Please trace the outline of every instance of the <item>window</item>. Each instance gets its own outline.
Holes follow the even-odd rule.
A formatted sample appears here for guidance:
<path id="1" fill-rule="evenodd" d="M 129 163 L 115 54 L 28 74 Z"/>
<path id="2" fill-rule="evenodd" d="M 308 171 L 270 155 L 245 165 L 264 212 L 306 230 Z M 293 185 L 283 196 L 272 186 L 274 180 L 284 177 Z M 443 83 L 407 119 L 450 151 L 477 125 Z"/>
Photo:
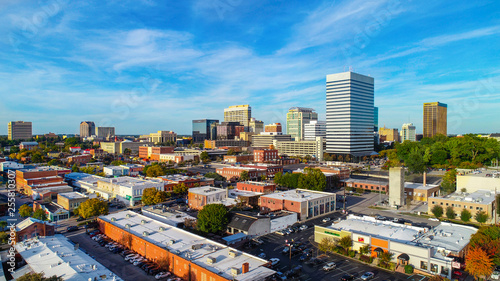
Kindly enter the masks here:
<path id="1" fill-rule="evenodd" d="M 431 272 L 437 273 L 438 271 L 438 265 L 431 263 Z"/>
<path id="2" fill-rule="evenodd" d="M 420 268 L 424 270 L 427 270 L 427 262 L 421 261 Z"/>
<path id="3" fill-rule="evenodd" d="M 442 266 L 441 267 L 441 274 L 446 275 L 450 274 L 449 273 L 449 268 Z"/>

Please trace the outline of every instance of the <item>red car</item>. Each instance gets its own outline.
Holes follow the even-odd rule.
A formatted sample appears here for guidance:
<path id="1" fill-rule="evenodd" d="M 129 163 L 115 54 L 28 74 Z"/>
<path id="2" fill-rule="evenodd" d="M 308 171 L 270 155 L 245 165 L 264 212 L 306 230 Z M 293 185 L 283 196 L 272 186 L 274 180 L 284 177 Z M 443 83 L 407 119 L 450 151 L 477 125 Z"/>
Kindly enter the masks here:
<path id="1" fill-rule="evenodd" d="M 463 273 L 457 270 L 455 270 L 454 272 L 453 270 L 453 275 L 460 276 L 464 275 L 463 274 Z"/>

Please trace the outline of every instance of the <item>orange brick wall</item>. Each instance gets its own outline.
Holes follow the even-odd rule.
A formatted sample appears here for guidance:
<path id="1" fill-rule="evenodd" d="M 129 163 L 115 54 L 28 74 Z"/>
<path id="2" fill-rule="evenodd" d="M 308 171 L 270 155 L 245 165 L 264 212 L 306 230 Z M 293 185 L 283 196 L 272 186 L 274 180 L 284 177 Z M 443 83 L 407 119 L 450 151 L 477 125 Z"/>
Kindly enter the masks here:
<path id="1" fill-rule="evenodd" d="M 276 185 L 272 184 L 265 186 L 260 185 L 256 185 L 249 183 L 242 182 L 238 182 L 237 184 L 237 188 L 238 190 L 249 191 L 265 193 L 271 193 L 275 191 L 276 187 Z"/>

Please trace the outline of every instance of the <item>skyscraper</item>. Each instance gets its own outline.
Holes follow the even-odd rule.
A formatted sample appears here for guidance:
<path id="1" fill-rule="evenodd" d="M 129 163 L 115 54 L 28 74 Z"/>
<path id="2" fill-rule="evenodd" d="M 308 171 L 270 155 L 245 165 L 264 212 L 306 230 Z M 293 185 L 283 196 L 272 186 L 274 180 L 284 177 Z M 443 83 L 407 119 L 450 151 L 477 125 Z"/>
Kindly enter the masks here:
<path id="1" fill-rule="evenodd" d="M 336 74 L 327 75 L 326 80 L 326 101 L 327 143 L 326 152 L 340 154 L 350 154 L 354 156 L 360 156 L 369 155 L 373 150 L 374 141 L 373 137 L 374 123 L 374 78 L 352 72 L 345 72 Z"/>
<path id="2" fill-rule="evenodd" d="M 84 121 L 80 123 L 80 137 L 89 137 L 96 134 L 95 130 L 95 126 L 94 122 L 90 121 Z"/>
<path id="3" fill-rule="evenodd" d="M 311 108 L 293 107 L 288 110 L 287 116 L 287 127 L 286 125 L 287 134 L 292 136 L 293 140 L 303 140 L 304 132 L 304 125 L 310 123 L 310 121 L 318 121 L 318 114 Z"/>
<path id="4" fill-rule="evenodd" d="M 378 118 L 379 116 L 378 111 L 378 107 L 374 107 L 374 132 L 378 132 Z"/>
<path id="5" fill-rule="evenodd" d="M 316 121 L 310 121 L 310 123 L 304 125 L 304 140 L 309 141 L 317 140 L 316 139 L 316 137 L 321 137 L 324 139 L 326 136 L 326 122 L 324 121 L 318 121 L 314 120 Z"/>
<path id="6" fill-rule="evenodd" d="M 402 125 L 401 134 L 400 132 L 401 138 L 401 142 L 403 142 L 406 140 L 412 141 L 416 141 L 416 129 L 413 123 L 406 123 Z"/>
<path id="7" fill-rule="evenodd" d="M 11 140 L 28 140 L 32 138 L 32 122 L 16 121 L 12 121 L 8 123 L 8 139 Z"/>
<path id="8" fill-rule="evenodd" d="M 253 132 L 254 133 L 259 134 L 264 131 L 264 122 L 262 121 L 256 120 L 255 118 L 251 118 L 249 122 L 249 132 Z"/>
<path id="9" fill-rule="evenodd" d="M 115 136 L 115 127 L 97 127 L 96 131 L 96 135 L 98 138 L 105 139 L 109 139 Z"/>
<path id="10" fill-rule="evenodd" d="M 217 138 L 217 131 L 216 126 L 219 122 L 219 120 L 202 119 L 200 120 L 193 120 L 192 123 L 192 134 L 193 142 L 196 143 L 200 143 L 204 141 L 205 140 L 216 140 Z"/>
<path id="11" fill-rule="evenodd" d="M 273 132 L 282 133 L 282 127 L 280 123 L 272 123 L 274 124 L 265 125 L 265 132 Z"/>
<path id="12" fill-rule="evenodd" d="M 251 107 L 248 105 L 237 105 L 235 106 L 231 106 L 228 108 L 224 109 L 224 122 L 239 122 L 244 126 L 248 127 L 249 126 L 249 122 L 251 118 Z"/>
<path id="13" fill-rule="evenodd" d="M 442 134 L 446 136 L 447 134 L 447 105 L 443 103 L 437 102 L 432 102 L 428 103 L 424 103 L 423 108 L 423 137 L 432 137 L 438 134 Z"/>

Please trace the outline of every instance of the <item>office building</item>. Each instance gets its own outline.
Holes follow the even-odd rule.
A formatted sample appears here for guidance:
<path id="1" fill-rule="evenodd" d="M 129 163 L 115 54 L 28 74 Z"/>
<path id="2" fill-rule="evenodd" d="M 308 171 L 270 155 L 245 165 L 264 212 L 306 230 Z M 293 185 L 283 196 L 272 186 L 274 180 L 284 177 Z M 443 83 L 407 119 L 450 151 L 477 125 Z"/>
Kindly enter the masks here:
<path id="1" fill-rule="evenodd" d="M 272 123 L 274 124 L 265 125 L 265 132 L 271 132 L 278 133 L 282 133 L 282 127 L 281 123 Z"/>
<path id="2" fill-rule="evenodd" d="M 398 129 L 394 129 L 386 128 L 385 126 L 381 128 L 379 128 L 379 133 L 380 141 L 383 142 L 385 141 L 390 142 L 399 142 L 399 134 Z"/>
<path id="3" fill-rule="evenodd" d="M 413 123 L 406 123 L 402 125 L 402 127 L 400 135 L 400 141 L 403 142 L 406 140 L 412 141 L 416 141 L 416 129 Z"/>
<path id="4" fill-rule="evenodd" d="M 303 140 L 304 136 L 304 124 L 308 124 L 312 121 L 318 121 L 318 114 L 311 108 L 293 107 L 288 110 L 287 116 L 287 121 L 286 126 L 287 134 L 291 136 L 294 140 L 298 141 L 299 140 Z"/>
<path id="5" fill-rule="evenodd" d="M 216 126 L 219 122 L 219 120 L 203 119 L 199 120 L 193 120 L 192 123 L 192 139 L 194 143 L 201 143 L 205 141 L 206 140 L 216 140 L 217 138 L 217 131 Z"/>
<path id="6" fill-rule="evenodd" d="M 219 124 L 218 123 L 216 127 L 217 135 L 217 140 L 231 140 L 237 138 L 239 138 L 240 134 L 240 133 L 245 131 L 245 126 L 241 125 L 241 123 L 239 122 L 228 122 L 224 121 Z"/>
<path id="7" fill-rule="evenodd" d="M 378 125 L 379 113 L 379 109 L 378 107 L 374 107 L 374 132 L 377 132 L 378 134 L 378 128 L 379 130 Z"/>
<path id="8" fill-rule="evenodd" d="M 324 140 L 326 137 L 326 121 L 320 121 L 314 120 L 316 121 L 312 121 L 308 124 L 304 124 L 304 137 L 303 139 L 307 141 L 312 141 L 316 140 L 316 137 L 322 137 Z"/>
<path id="9" fill-rule="evenodd" d="M 84 121 L 80 123 L 80 137 L 90 137 L 96 134 L 95 125 L 95 123 L 91 121 Z"/>
<path id="10" fill-rule="evenodd" d="M 113 127 L 97 127 L 96 132 L 96 134 L 97 138 L 102 139 L 109 139 L 115 136 L 115 128 Z"/>
<path id="11" fill-rule="evenodd" d="M 227 139 L 223 140 L 205 140 L 204 143 L 204 148 L 207 149 L 215 149 L 221 147 L 247 147 L 251 144 L 250 143 L 249 141 L 242 140 Z"/>
<path id="12" fill-rule="evenodd" d="M 423 108 L 423 137 L 433 137 L 438 134 L 447 135 L 447 105 L 443 103 L 437 102 L 432 102 L 428 103 L 424 103 Z"/>
<path id="13" fill-rule="evenodd" d="M 254 133 L 259 134 L 264 131 L 264 122 L 262 121 L 256 120 L 255 118 L 251 118 L 249 122 L 249 132 L 253 132 Z"/>
<path id="14" fill-rule="evenodd" d="M 150 142 L 134 142 L 126 140 L 127 141 L 115 142 L 101 142 L 100 145 L 102 150 L 108 153 L 113 154 L 122 154 L 124 153 L 126 149 L 128 149 L 133 153 L 138 153 L 141 146 L 150 146 L 154 144 Z"/>
<path id="15" fill-rule="evenodd" d="M 252 136 L 252 147 L 258 147 L 267 148 L 272 145 L 274 140 L 283 141 L 291 141 L 292 137 L 289 135 L 283 135 L 275 133 L 270 133 L 268 134 L 264 134 L 256 135 Z"/>
<path id="16" fill-rule="evenodd" d="M 456 183 L 457 187 L 456 190 L 460 191 L 464 188 L 466 192 L 471 193 L 480 190 L 489 190 L 494 192 L 496 187 L 496 191 L 500 192 L 500 171 L 493 169 L 489 169 L 484 168 L 480 169 L 457 169 Z"/>
<path id="17" fill-rule="evenodd" d="M 295 141 L 287 140 L 289 141 L 279 140 L 273 140 L 273 144 L 274 148 L 278 150 L 279 155 L 293 156 L 304 157 L 309 156 L 319 161 L 323 161 L 324 146 L 323 137 L 316 137 L 316 139 L 311 141 Z"/>
<path id="18" fill-rule="evenodd" d="M 278 150 L 274 149 L 256 149 L 255 151 L 254 149 L 254 153 L 253 157 L 255 162 L 260 163 L 270 162 L 279 158 L 278 154 Z"/>
<path id="19" fill-rule="evenodd" d="M 361 247 L 367 247 L 371 250 L 368 255 L 374 258 L 380 257 L 381 253 L 393 252 L 392 260 L 396 265 L 395 272 L 404 272 L 405 265 L 410 265 L 417 271 L 433 275 L 440 275 L 452 279 L 452 271 L 465 266 L 465 256 L 471 236 L 477 232 L 477 228 L 469 226 L 443 222 L 429 230 L 425 227 L 399 224 L 391 221 L 381 221 L 369 216 L 360 217 L 351 214 L 346 219 L 326 227 L 316 225 L 314 231 L 314 242 L 319 243 L 325 238 L 335 240 L 345 237 L 349 237 L 353 240 L 352 250 L 359 251 Z"/>
<path id="20" fill-rule="evenodd" d="M 145 138 L 150 142 L 155 143 L 153 144 L 172 142 L 176 142 L 177 135 L 175 132 L 171 131 L 159 131 L 156 133 L 151 133 L 148 135 L 141 136 L 141 138 Z"/>
<path id="21" fill-rule="evenodd" d="M 149 159 L 155 161 L 159 161 L 159 155 L 161 154 L 174 153 L 174 147 L 164 146 L 160 146 L 156 147 L 152 146 L 145 146 L 145 145 L 139 147 L 139 157 L 143 159 Z"/>
<path id="22" fill-rule="evenodd" d="M 237 105 L 235 106 L 231 106 L 228 108 L 224 109 L 224 122 L 238 122 L 243 126 L 248 127 L 251 117 L 251 107 L 248 105 Z"/>
<path id="23" fill-rule="evenodd" d="M 16 121 L 12 121 L 8 123 L 8 139 L 11 140 L 30 140 L 32 137 L 32 122 Z"/>
<path id="24" fill-rule="evenodd" d="M 327 125 L 326 148 L 326 152 L 338 154 L 350 154 L 354 156 L 366 156 L 373 152 L 374 144 L 373 136 L 374 118 L 374 78 L 352 72 L 345 72 L 336 74 L 327 75 L 326 80 L 326 119 Z"/>

